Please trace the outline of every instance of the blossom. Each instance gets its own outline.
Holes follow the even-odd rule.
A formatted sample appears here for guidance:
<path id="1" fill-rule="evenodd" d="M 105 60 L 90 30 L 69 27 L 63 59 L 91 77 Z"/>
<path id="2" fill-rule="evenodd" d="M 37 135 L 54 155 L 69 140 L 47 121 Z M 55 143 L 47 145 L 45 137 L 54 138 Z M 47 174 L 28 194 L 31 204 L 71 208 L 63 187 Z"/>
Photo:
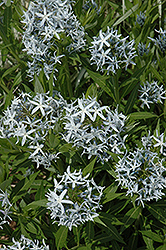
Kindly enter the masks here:
<path id="1" fill-rule="evenodd" d="M 116 181 L 118 181 L 120 186 L 127 189 L 126 195 L 131 195 L 132 197 L 135 193 L 137 196 L 136 201 L 139 206 L 140 202 L 144 207 L 144 202 L 149 201 L 154 199 L 156 200 L 161 199 L 164 194 L 163 189 L 166 188 L 166 178 L 162 175 L 166 170 L 163 164 L 164 159 L 160 159 L 157 154 L 147 149 L 141 148 L 141 149 L 137 148 L 132 152 L 127 153 L 123 158 L 119 158 L 119 162 L 116 165 L 116 171 L 117 177 Z"/>
<path id="2" fill-rule="evenodd" d="M 145 54 L 148 55 L 149 51 L 150 43 L 149 44 L 147 48 L 146 49 L 146 44 L 144 44 L 140 42 L 138 45 L 137 50 L 138 48 L 138 52 L 141 57 Z"/>
<path id="3" fill-rule="evenodd" d="M 47 204 L 48 208 L 51 212 L 51 219 L 54 219 L 53 223 L 58 222 L 58 225 L 63 225 L 67 227 L 71 230 L 73 226 L 77 227 L 79 225 L 84 223 L 89 220 L 93 221 L 93 218 L 97 216 L 96 210 L 101 208 L 100 202 L 102 194 L 104 187 L 97 186 L 93 179 L 89 180 L 89 174 L 83 178 L 81 169 L 78 173 L 75 169 L 74 173 L 70 171 L 70 166 L 68 166 L 67 170 L 62 176 L 58 175 L 58 178 L 61 178 L 60 183 L 54 178 L 54 191 L 49 190 L 46 196 L 49 202 Z"/>
<path id="4" fill-rule="evenodd" d="M 143 26 L 146 18 L 145 14 L 140 11 L 140 12 L 139 16 L 137 13 L 137 17 L 136 22 L 137 23 L 141 26 Z"/>
<path id="5" fill-rule="evenodd" d="M 37 163 L 37 167 L 42 166 L 49 167 L 53 159 L 57 159 L 59 153 L 54 153 L 48 152 L 45 142 L 47 138 L 49 130 L 54 128 L 55 125 L 60 118 L 64 109 L 66 102 L 59 93 L 56 93 L 55 98 L 49 96 L 49 93 L 38 93 L 34 96 L 30 95 L 32 94 L 21 93 L 18 97 L 14 97 L 14 99 L 9 107 L 4 111 L 4 115 L 0 120 L 0 137 L 5 138 L 16 137 L 17 139 L 16 143 L 19 143 L 21 140 L 21 146 L 28 146 L 26 147 L 32 150 L 27 150 L 30 154 L 29 158 L 33 161 Z"/>
<path id="6" fill-rule="evenodd" d="M 154 146 L 153 144 L 153 147 L 160 147 L 160 153 L 164 155 L 165 157 L 166 155 L 166 138 L 163 132 L 161 135 L 158 135 L 158 131 L 157 130 L 156 135 L 158 137 L 153 136 L 153 139 L 157 142 Z"/>
<path id="7" fill-rule="evenodd" d="M 159 32 L 158 30 L 154 30 L 158 33 L 159 33 L 158 38 L 154 38 L 148 37 L 153 43 L 154 41 L 155 46 L 157 46 L 161 51 L 162 52 L 164 53 L 166 48 L 166 30 L 162 30 L 162 28 L 160 28 Z"/>
<path id="8" fill-rule="evenodd" d="M 143 83 L 143 87 L 141 84 L 140 87 L 141 89 L 138 91 L 142 93 L 139 96 L 139 98 L 142 102 L 141 106 L 143 109 L 145 104 L 149 110 L 150 106 L 149 104 L 161 102 L 159 103 L 163 103 L 162 99 L 166 99 L 165 95 L 166 91 L 165 92 L 164 87 L 163 85 L 159 86 L 157 81 L 154 81 L 150 83 L 147 81 Z"/>
<path id="9" fill-rule="evenodd" d="M 120 134 L 125 131 L 126 116 L 118 112 L 118 107 L 112 112 L 108 106 L 102 106 L 97 102 L 95 98 L 87 98 L 83 97 L 76 100 L 72 103 L 69 103 L 65 108 L 65 113 L 63 117 L 64 131 L 62 136 L 65 141 L 72 144 L 78 148 L 82 148 L 82 154 L 87 154 L 89 159 L 93 156 L 97 156 L 97 160 L 102 162 L 107 161 L 111 158 L 108 151 L 119 154 L 123 153 L 123 149 L 125 149 L 125 139 L 127 138 L 127 134 L 123 136 Z"/>
<path id="10" fill-rule="evenodd" d="M 85 34 L 84 27 L 82 27 L 72 9 L 71 1 L 69 0 L 62 1 L 56 0 L 47 0 L 35 1 L 35 0 L 29 4 L 28 10 L 24 13 L 22 22 L 25 24 L 25 30 L 23 34 L 23 41 L 25 48 L 22 50 L 27 52 L 27 54 L 31 56 L 32 60 L 27 62 L 29 68 L 28 73 L 31 78 L 33 78 L 35 74 L 39 75 L 42 69 L 42 68 L 48 80 L 52 72 L 54 72 L 53 76 L 55 80 L 56 78 L 55 73 L 59 70 L 55 67 L 58 63 L 62 64 L 60 59 L 65 55 L 59 53 L 57 44 L 57 40 L 62 41 L 62 37 L 66 36 L 69 41 L 69 44 L 66 49 L 70 52 L 77 51 L 85 47 L 85 40 L 84 38 Z"/>
<path id="11" fill-rule="evenodd" d="M 10 209 L 12 206 L 12 205 L 9 200 L 8 198 L 8 194 L 6 190 L 4 193 L 4 191 L 0 189 L 0 209 L 1 207 L 0 212 L 0 228 L 3 229 L 3 226 L 2 225 L 6 223 L 10 223 L 7 221 L 12 219 L 10 217 L 9 214 L 11 213 Z"/>
<path id="12" fill-rule="evenodd" d="M 45 244 L 44 240 L 42 240 L 42 244 L 40 244 L 38 240 L 35 240 L 33 241 L 29 239 L 22 235 L 21 236 L 21 237 L 19 241 L 17 241 L 13 238 L 12 237 L 13 245 L 7 246 L 3 246 L 3 249 L 8 250 L 23 250 L 27 249 L 36 250 L 49 250 L 49 246 Z"/>
<path id="13" fill-rule="evenodd" d="M 111 28 L 107 27 L 107 32 L 105 33 L 100 30 L 98 36 L 93 37 L 92 46 L 90 47 L 91 57 L 90 61 L 92 61 L 91 64 L 96 64 L 97 66 L 97 70 L 101 69 L 101 71 L 106 70 L 108 75 L 111 70 L 114 74 L 115 73 L 117 69 L 121 67 L 122 65 L 126 65 L 125 66 L 126 71 L 128 66 L 130 64 L 136 65 L 135 64 L 132 60 L 136 55 L 136 52 L 134 46 L 134 40 L 127 42 L 128 37 L 122 38 L 120 38 L 122 34 L 118 35 L 117 30 L 109 29 Z"/>

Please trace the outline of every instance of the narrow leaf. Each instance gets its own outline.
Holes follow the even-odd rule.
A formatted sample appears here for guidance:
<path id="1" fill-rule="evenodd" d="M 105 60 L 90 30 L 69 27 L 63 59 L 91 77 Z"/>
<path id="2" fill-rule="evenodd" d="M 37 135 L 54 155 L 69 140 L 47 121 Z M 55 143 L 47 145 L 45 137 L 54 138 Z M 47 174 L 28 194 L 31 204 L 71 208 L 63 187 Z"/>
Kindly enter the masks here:
<path id="1" fill-rule="evenodd" d="M 58 250 L 63 247 L 64 247 L 64 245 L 66 242 L 68 232 L 68 228 L 64 226 L 61 226 L 57 232 L 56 232 L 55 236 L 56 240 L 56 244 L 57 250 Z"/>
<path id="2" fill-rule="evenodd" d="M 125 215 L 122 222 L 125 224 L 122 226 L 120 231 L 122 232 L 132 224 L 137 218 L 140 212 L 140 207 L 135 207 L 137 208 L 133 208 L 128 211 Z"/>
<path id="3" fill-rule="evenodd" d="M 100 224 L 106 228 L 106 233 L 108 233 L 112 235 L 114 239 L 122 243 L 124 243 L 123 239 L 122 238 L 115 227 L 112 224 L 112 220 L 108 214 L 102 213 L 101 214 L 99 217 L 94 218 L 94 220 L 95 222 Z M 109 233 L 108 231 L 109 229 Z"/>
<path id="4" fill-rule="evenodd" d="M 155 114 L 148 112 L 136 112 L 132 113 L 129 115 L 130 119 L 134 120 L 141 119 L 147 119 L 157 117 L 155 118 L 159 117 Z"/>
<path id="5" fill-rule="evenodd" d="M 84 176 L 87 175 L 87 174 L 92 172 L 93 170 L 94 165 L 96 161 L 96 158 L 86 166 L 83 170 L 83 174 Z"/>
<path id="6" fill-rule="evenodd" d="M 129 10 L 121 17 L 113 24 L 113 27 L 120 24 L 122 22 L 132 14 L 139 8 L 139 5 L 137 4 L 134 6 Z"/>

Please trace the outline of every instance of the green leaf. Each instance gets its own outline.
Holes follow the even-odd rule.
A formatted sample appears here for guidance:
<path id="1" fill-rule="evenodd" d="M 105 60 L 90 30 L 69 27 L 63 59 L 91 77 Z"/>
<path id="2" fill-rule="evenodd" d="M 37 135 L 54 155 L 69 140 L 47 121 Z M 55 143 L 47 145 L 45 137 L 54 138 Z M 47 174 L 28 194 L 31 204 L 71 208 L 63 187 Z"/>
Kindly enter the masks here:
<path id="1" fill-rule="evenodd" d="M 89 246 L 80 246 L 82 247 L 78 247 L 77 250 L 91 250 L 91 247 Z"/>
<path id="2" fill-rule="evenodd" d="M 155 68 L 151 65 L 150 64 L 150 69 L 151 71 L 158 80 L 163 83 L 163 80 L 161 76 Z"/>
<path id="3" fill-rule="evenodd" d="M 43 184 L 43 180 L 42 179 L 41 184 L 38 190 L 37 191 L 36 195 L 35 196 L 35 200 L 38 201 L 36 200 L 41 200 L 45 198 L 45 192 Z"/>
<path id="4" fill-rule="evenodd" d="M 10 188 L 11 182 L 11 181 L 12 180 L 8 179 L 4 181 L 0 184 L 0 190 L 1 188 L 4 192 L 9 186 Z"/>
<path id="5" fill-rule="evenodd" d="M 64 145 L 59 148 L 59 152 L 63 153 L 66 152 L 70 152 L 68 151 L 72 150 L 72 144 L 70 143 L 68 143 Z"/>
<path id="6" fill-rule="evenodd" d="M 155 233 L 150 230 L 146 230 L 148 231 L 139 231 L 143 234 L 142 235 L 146 236 L 151 239 L 157 242 L 163 242 L 163 241 L 159 235 Z"/>
<path id="7" fill-rule="evenodd" d="M 146 205 L 148 210 L 149 210 L 149 211 L 159 222 L 164 224 L 165 226 L 166 224 L 166 217 L 165 210 L 160 208 L 156 206 L 151 205 L 150 207 L 150 205 Z"/>
<path id="8" fill-rule="evenodd" d="M 51 97 L 53 94 L 53 85 L 54 81 L 53 74 L 54 76 L 54 71 L 53 71 L 50 76 L 48 83 L 49 89 L 49 93 Z"/>
<path id="9" fill-rule="evenodd" d="M 22 81 L 22 77 L 21 72 L 18 72 L 18 73 L 15 78 L 12 86 L 12 88 L 13 90 L 15 86 L 19 85 Z"/>
<path id="10" fill-rule="evenodd" d="M 98 73 L 92 71 L 86 68 L 87 71 L 89 75 L 94 81 L 96 83 L 101 87 L 103 91 L 104 91 L 115 100 L 115 98 L 109 87 L 107 86 L 106 81 L 109 77 L 107 76 L 103 76 Z"/>
<path id="11" fill-rule="evenodd" d="M 83 0 L 77 0 L 75 5 L 74 6 L 75 11 L 79 18 L 80 14 L 81 15 L 83 3 Z"/>
<path id="12" fill-rule="evenodd" d="M 19 65 L 15 65 L 6 70 L 2 76 L 2 78 L 3 78 L 10 74 L 14 71 L 19 67 Z"/>
<path id="13" fill-rule="evenodd" d="M 107 236 L 109 235 L 107 233 L 103 233 L 98 236 L 94 238 L 94 243 L 98 243 L 101 242 L 99 243 L 104 244 L 105 243 L 113 240 L 113 236 L 111 235 Z"/>
<path id="14" fill-rule="evenodd" d="M 4 20 L 3 25 L 4 23 L 4 29 L 7 36 L 8 38 L 10 36 L 11 30 L 10 24 L 12 17 L 12 15 L 11 6 L 7 6 L 4 11 Z"/>
<path id="15" fill-rule="evenodd" d="M 118 243 L 114 240 L 112 242 L 112 249 L 115 250 L 120 250 L 121 249 Z"/>
<path id="16" fill-rule="evenodd" d="M 96 158 L 88 164 L 83 170 L 83 174 L 84 176 L 87 175 L 87 174 L 92 172 L 94 167 L 94 165 L 96 161 L 97 158 Z"/>
<path id="17" fill-rule="evenodd" d="M 139 85 L 137 85 L 132 91 L 128 99 L 127 103 L 125 107 L 125 113 L 126 115 L 129 114 L 133 107 L 136 99 L 137 99 Z"/>
<path id="18" fill-rule="evenodd" d="M 36 236 L 39 232 L 38 233 L 38 228 L 35 226 L 33 222 L 30 222 L 26 224 L 26 228 L 29 232 L 35 234 Z"/>
<path id="19" fill-rule="evenodd" d="M 23 179 L 19 182 L 16 185 L 13 189 L 11 195 L 12 202 L 14 203 L 20 198 L 24 195 L 31 186 L 35 179 L 39 173 L 39 171 Z"/>
<path id="20" fill-rule="evenodd" d="M 158 247 L 158 248 L 155 249 L 157 250 L 165 250 L 166 248 L 166 243 L 162 244 L 164 245 Z"/>
<path id="21" fill-rule="evenodd" d="M 132 14 L 139 8 L 139 5 L 137 4 L 134 6 L 129 10 L 121 17 L 113 24 L 113 27 L 120 24 L 122 22 L 126 19 Z"/>
<path id="22" fill-rule="evenodd" d="M 153 240 L 145 236 L 143 236 L 143 238 L 146 244 L 147 249 L 150 250 L 154 250 L 153 244 Z"/>
<path id="23" fill-rule="evenodd" d="M 25 206 L 23 210 L 26 211 L 33 209 L 35 210 L 36 208 L 41 207 L 47 207 L 47 204 L 48 200 L 46 199 L 42 199 L 40 200 L 34 201 L 30 203 L 26 206 Z"/>
<path id="24" fill-rule="evenodd" d="M 11 43 L 7 36 L 6 35 L 5 30 L 3 24 L 2 25 L 0 21 L 0 35 L 4 43 L 7 47 L 10 52 L 17 61 L 18 62 L 21 64 L 25 65 L 25 62 L 20 60 L 20 59 L 15 51 L 13 44 L 11 44 Z"/>
<path id="25" fill-rule="evenodd" d="M 128 249 L 138 249 L 138 233 L 133 233 L 130 238 L 129 241 L 128 245 Z"/>
<path id="26" fill-rule="evenodd" d="M 105 198 L 103 204 L 104 204 L 124 194 L 122 193 L 116 193 L 116 192 L 118 188 L 118 186 L 113 183 L 113 184 L 106 188 L 104 191 Z"/>
<path id="27" fill-rule="evenodd" d="M 12 98 L 13 100 L 13 95 L 12 90 L 11 88 L 9 92 L 6 96 L 6 99 L 4 109 L 8 109 L 7 108 L 11 103 Z"/>
<path id="28" fill-rule="evenodd" d="M 132 225 L 132 223 L 136 220 L 140 213 L 140 207 L 135 207 L 137 208 L 133 208 L 131 209 L 125 214 L 122 222 L 125 224 L 121 227 L 120 232 L 122 232 L 131 225 Z"/>
<path id="29" fill-rule="evenodd" d="M 53 149 L 59 145 L 60 141 L 57 136 L 58 135 L 54 135 L 52 132 L 50 135 L 49 133 L 49 144 L 52 149 Z"/>
<path id="30" fill-rule="evenodd" d="M 94 226 L 93 222 L 89 221 L 86 223 L 85 230 L 86 238 L 88 242 L 92 241 L 94 237 L 94 232 L 95 234 L 94 230 Z"/>
<path id="31" fill-rule="evenodd" d="M 132 76 L 131 74 L 131 77 L 122 83 L 120 87 L 121 89 L 121 91 L 120 100 L 124 99 L 122 98 L 124 97 L 130 93 L 137 85 L 140 85 L 139 78 L 140 80 L 140 77 L 148 66 L 147 64 L 146 66 L 144 66 L 140 69 L 136 71 Z"/>
<path id="32" fill-rule="evenodd" d="M 135 112 L 130 114 L 129 113 L 129 118 L 133 120 L 142 119 L 148 119 L 156 117 L 156 118 L 159 117 L 155 114 L 148 112 Z"/>
<path id="33" fill-rule="evenodd" d="M 122 238 L 115 227 L 112 224 L 112 216 L 108 214 L 104 213 L 100 213 L 102 214 L 98 217 L 95 217 L 94 220 L 97 224 L 98 223 L 106 228 L 106 233 L 108 233 L 112 235 L 114 239 L 118 241 L 119 242 L 124 243 L 123 239 Z"/>
<path id="34" fill-rule="evenodd" d="M 88 98 L 89 96 L 93 98 L 96 97 L 97 97 L 97 88 L 96 84 L 92 83 L 88 88 L 86 92 L 85 97 Z"/>
<path id="35" fill-rule="evenodd" d="M 35 93 L 44 93 L 44 90 L 42 85 L 39 80 L 37 76 L 35 76 L 35 84 L 34 89 Z"/>
<path id="36" fill-rule="evenodd" d="M 63 245 L 65 245 L 68 233 L 68 228 L 64 226 L 61 226 L 58 231 L 57 231 L 55 235 L 56 243 L 57 250 L 58 250 L 63 247 L 65 246 Z"/>

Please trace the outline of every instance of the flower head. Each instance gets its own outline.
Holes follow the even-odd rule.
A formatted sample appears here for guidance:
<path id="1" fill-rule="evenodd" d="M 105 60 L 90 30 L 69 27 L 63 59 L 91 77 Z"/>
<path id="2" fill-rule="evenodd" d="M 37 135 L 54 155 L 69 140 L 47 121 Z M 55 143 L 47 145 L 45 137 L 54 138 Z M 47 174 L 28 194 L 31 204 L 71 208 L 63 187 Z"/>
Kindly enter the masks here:
<path id="1" fill-rule="evenodd" d="M 8 198 L 8 194 L 6 190 L 5 192 L 0 189 L 0 228 L 4 228 L 1 226 L 6 223 L 10 223 L 7 221 L 12 219 L 10 218 L 9 214 L 11 213 L 10 210 L 10 209 L 12 205 L 9 200 Z"/>
<path id="2" fill-rule="evenodd" d="M 148 104 L 155 103 L 159 103 L 157 102 L 163 103 L 162 99 L 166 99 L 165 95 L 166 91 L 164 89 L 163 85 L 159 86 L 157 81 L 154 81 L 150 83 L 147 81 L 143 83 L 144 85 L 139 87 L 141 87 L 141 90 L 138 91 L 141 92 L 141 96 L 140 94 L 139 98 L 142 102 L 141 108 L 142 107 L 143 109 L 145 104 L 148 107 L 146 108 L 150 108 L 150 105 Z"/>
<path id="3" fill-rule="evenodd" d="M 25 238 L 22 234 L 21 237 L 19 241 L 16 241 L 13 237 L 12 242 L 13 240 L 13 245 L 9 246 L 4 246 L 4 248 L 2 249 L 9 250 L 49 250 L 49 246 L 45 244 L 44 240 L 43 240 L 41 245 L 38 240 L 35 240 L 33 241 L 27 238 Z"/>
<path id="4" fill-rule="evenodd" d="M 166 179 L 163 175 L 166 169 L 163 165 L 163 160 L 160 160 L 157 154 L 147 149 L 143 149 L 135 148 L 134 152 L 130 152 L 120 159 L 116 166 L 117 180 L 122 187 L 127 188 L 127 194 L 133 196 L 135 193 L 137 196 L 136 201 L 139 205 L 141 203 L 144 207 L 144 202 L 149 201 L 154 199 L 156 200 L 161 199 L 164 194 L 163 189 L 166 188 Z"/>
<path id="5" fill-rule="evenodd" d="M 37 163 L 37 168 L 40 165 L 49 166 L 52 160 L 58 158 L 58 154 L 51 154 L 51 152 L 47 152 L 47 150 L 44 143 L 48 135 L 49 130 L 53 128 L 61 116 L 66 102 L 58 92 L 55 98 L 48 96 L 48 93 L 38 93 L 34 96 L 30 95 L 32 94 L 21 93 L 17 98 L 15 97 L 10 106 L 4 112 L 4 116 L 0 120 L 0 136 L 4 138 L 16 137 L 17 139 L 16 143 L 19 143 L 21 140 L 21 146 L 27 146 L 30 150 L 30 154 L 29 158 L 33 161 Z"/>
<path id="6" fill-rule="evenodd" d="M 116 153 L 122 153 L 125 146 L 124 142 L 127 136 L 126 134 L 123 138 L 120 133 L 125 131 L 126 116 L 121 113 L 119 114 L 117 109 L 112 112 L 108 106 L 101 106 L 96 100 L 96 98 L 85 98 L 83 95 L 83 99 L 79 99 L 65 107 L 66 112 L 63 118 L 64 122 L 64 130 L 63 137 L 65 141 L 72 144 L 78 148 L 83 148 L 83 154 L 87 154 L 89 159 L 93 156 L 97 156 L 97 159 L 103 162 L 108 160 L 111 156 L 106 152 L 109 151 Z"/>
<path id="7" fill-rule="evenodd" d="M 85 33 L 84 29 L 78 21 L 76 16 L 73 12 L 71 2 L 70 0 L 45 0 L 37 1 L 33 0 L 29 5 L 28 10 L 24 13 L 22 22 L 25 24 L 25 30 L 23 36 L 23 42 L 25 47 L 24 51 L 32 57 L 32 61 L 28 61 L 28 65 L 29 69 L 28 72 L 30 77 L 33 78 L 35 74 L 39 75 L 42 69 L 42 68 L 48 80 L 52 72 L 54 72 L 54 79 L 56 79 L 55 73 L 58 71 L 56 67 L 57 63 L 61 63 L 60 59 L 65 55 L 59 55 L 57 40 L 61 40 L 64 35 L 65 34 L 70 44 L 67 48 L 70 51 L 77 51 L 85 46 L 85 38 L 84 40 Z"/>
<path id="8" fill-rule="evenodd" d="M 166 49 L 166 30 L 162 30 L 162 29 L 161 27 L 159 31 L 155 30 L 158 34 L 159 32 L 158 38 L 154 38 L 156 39 L 149 37 L 148 37 L 153 43 L 154 41 L 154 43 L 161 51 L 162 52 L 164 53 Z"/>
<path id="9" fill-rule="evenodd" d="M 140 12 L 139 16 L 137 13 L 137 17 L 136 22 L 137 23 L 141 26 L 143 26 L 146 18 L 145 14 L 140 11 Z"/>
<path id="10" fill-rule="evenodd" d="M 106 33 L 102 32 L 102 30 L 99 31 L 99 35 L 97 37 L 93 37 L 92 46 L 90 47 L 91 57 L 92 64 L 96 64 L 97 66 L 97 70 L 101 69 L 101 71 L 106 70 L 108 75 L 111 70 L 114 74 L 115 73 L 117 69 L 121 67 L 123 65 L 125 65 L 126 70 L 130 62 L 130 64 L 136 64 L 131 60 L 136 56 L 136 52 L 134 47 L 134 40 L 127 42 L 128 37 L 122 38 L 120 38 L 122 34 L 118 35 L 118 30 L 109 29 L 109 27 L 107 27 L 107 31 Z"/>
<path id="11" fill-rule="evenodd" d="M 58 222 L 58 225 L 64 225 L 71 230 L 73 226 L 77 226 L 84 223 L 89 220 L 93 220 L 94 217 L 99 216 L 96 212 L 97 209 L 101 209 L 101 205 L 99 204 L 101 199 L 103 187 L 97 186 L 93 179 L 90 180 L 88 179 L 89 175 L 83 177 L 81 169 L 78 173 L 75 169 L 74 173 L 70 171 L 70 166 L 68 166 L 67 171 L 61 176 L 57 176 L 61 179 L 58 184 L 57 180 L 54 180 L 54 191 L 49 190 L 46 196 L 49 202 L 47 203 L 49 211 L 51 209 L 51 218 L 54 219 L 54 222 Z"/>

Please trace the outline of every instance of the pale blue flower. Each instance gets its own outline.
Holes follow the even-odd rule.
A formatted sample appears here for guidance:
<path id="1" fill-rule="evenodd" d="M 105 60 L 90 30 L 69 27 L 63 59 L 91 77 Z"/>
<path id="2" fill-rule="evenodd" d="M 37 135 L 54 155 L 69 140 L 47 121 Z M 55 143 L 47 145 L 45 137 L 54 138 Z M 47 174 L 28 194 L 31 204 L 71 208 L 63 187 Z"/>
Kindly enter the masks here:
<path id="1" fill-rule="evenodd" d="M 121 187 L 127 189 L 126 195 L 131 195 L 131 198 L 135 193 L 137 196 L 136 201 L 139 206 L 140 202 L 143 206 L 146 201 L 155 200 L 161 199 L 164 194 L 163 189 L 166 188 L 166 178 L 162 175 L 166 170 L 163 164 L 164 159 L 160 159 L 157 154 L 147 149 L 141 148 L 141 149 L 137 148 L 132 152 L 126 153 L 126 155 L 122 158 L 119 157 L 119 161 L 116 165 L 116 171 L 117 177 L 116 181 L 118 181 Z"/>
<path id="2" fill-rule="evenodd" d="M 46 196 L 49 202 L 47 204 L 49 210 L 51 210 L 51 219 L 54 219 L 53 223 L 57 222 L 59 226 L 62 225 L 68 227 L 70 231 L 72 228 L 84 223 L 89 220 L 93 220 L 94 217 L 98 216 L 97 209 L 101 209 L 101 205 L 98 203 L 100 202 L 104 187 L 97 186 L 93 179 L 89 180 L 89 174 L 83 178 L 82 174 L 82 170 L 78 171 L 70 172 L 70 166 L 68 166 L 67 171 L 62 176 L 58 176 L 58 178 L 62 178 L 58 184 L 57 180 L 54 180 L 55 185 L 54 187 L 54 191 L 49 190 Z M 61 185 L 61 189 L 57 190 L 57 186 Z"/>

